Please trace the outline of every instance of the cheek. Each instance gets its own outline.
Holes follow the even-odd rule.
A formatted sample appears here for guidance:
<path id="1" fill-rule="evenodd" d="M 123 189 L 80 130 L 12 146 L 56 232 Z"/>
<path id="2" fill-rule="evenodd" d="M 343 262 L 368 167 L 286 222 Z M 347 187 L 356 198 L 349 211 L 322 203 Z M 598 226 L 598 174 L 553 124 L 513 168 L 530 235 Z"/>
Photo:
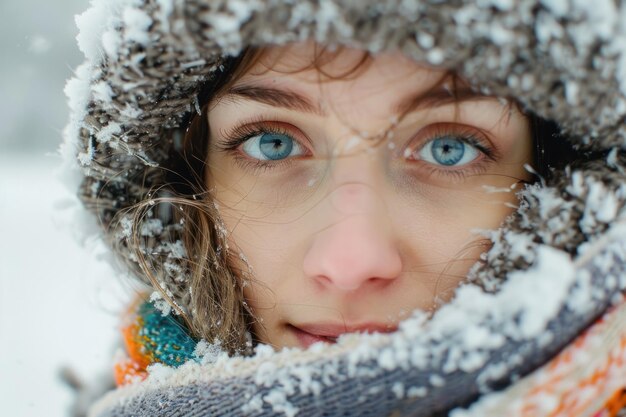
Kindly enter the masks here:
<path id="1" fill-rule="evenodd" d="M 427 276 L 420 277 L 420 271 L 427 271 L 431 274 L 436 274 L 447 268 L 453 267 L 456 275 L 464 275 L 485 248 L 474 244 L 483 238 L 477 231 L 495 229 L 512 212 L 517 200 L 514 193 L 451 192 L 449 196 L 437 199 L 436 204 L 431 201 L 417 203 L 396 197 L 387 199 L 394 212 L 386 214 L 392 219 L 391 232 L 401 252 L 407 275 L 413 275 L 421 280 L 429 280 Z M 224 207 L 220 211 L 228 232 L 232 256 L 239 264 L 244 276 L 253 278 L 246 295 L 251 302 L 261 303 L 267 306 L 275 303 L 292 293 L 295 286 L 306 284 L 303 269 L 303 260 L 314 236 L 333 224 L 312 215 L 298 217 L 289 213 L 285 215 L 289 221 L 281 216 L 272 216 L 269 210 L 262 213 L 247 206 L 236 209 Z"/>
<path id="2" fill-rule="evenodd" d="M 283 225 L 264 216 L 247 217 L 239 211 L 222 209 L 222 217 L 229 234 L 229 244 L 232 257 L 243 272 L 244 278 L 249 278 L 245 288 L 245 296 L 251 304 L 256 304 L 260 307 L 270 307 L 283 298 L 284 292 L 288 292 L 294 281 L 300 280 L 302 273 L 303 245 L 302 238 L 306 234 L 295 224 Z"/>
<path id="3" fill-rule="evenodd" d="M 505 206 L 503 200 L 516 204 L 517 200 L 513 192 L 505 195 L 483 194 L 477 195 L 473 194 L 463 196 L 455 193 L 447 204 L 433 205 L 426 203 L 417 208 L 406 206 L 393 217 L 406 219 L 411 218 L 416 220 L 403 222 L 395 225 L 397 235 L 402 237 L 404 266 L 407 276 L 416 279 L 428 290 L 426 295 L 444 300 L 449 299 L 458 285 L 466 276 L 471 267 L 478 261 L 481 254 L 489 248 L 490 242 L 479 232 L 496 229 L 515 208 Z M 433 302 L 422 298 L 421 306 Z"/>
<path id="4" fill-rule="evenodd" d="M 306 281 L 302 276 L 302 260 L 304 255 L 300 249 L 300 235 L 293 233 L 293 228 L 273 227 L 269 224 L 260 224 L 243 219 L 239 221 L 231 236 L 231 247 L 245 254 L 245 262 L 235 255 L 242 268 L 251 267 L 249 277 L 244 288 L 244 297 L 253 313 L 252 331 L 261 342 L 282 346 L 293 345 L 294 341 L 285 338 L 285 330 L 279 325 L 286 320 L 285 312 L 290 310 L 292 304 L 299 304 L 302 300 Z"/>

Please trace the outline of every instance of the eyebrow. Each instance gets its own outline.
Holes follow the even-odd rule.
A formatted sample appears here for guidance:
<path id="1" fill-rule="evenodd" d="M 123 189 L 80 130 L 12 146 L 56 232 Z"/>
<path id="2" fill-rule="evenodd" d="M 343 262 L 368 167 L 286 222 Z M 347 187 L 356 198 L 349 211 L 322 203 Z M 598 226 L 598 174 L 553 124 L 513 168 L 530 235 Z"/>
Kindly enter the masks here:
<path id="1" fill-rule="evenodd" d="M 327 115 L 320 104 L 314 104 L 306 97 L 294 91 L 273 88 L 248 85 L 230 87 L 221 97 L 241 98 L 258 102 L 271 106 L 315 114 L 322 117 Z M 444 85 L 414 94 L 396 104 L 392 108 L 393 114 L 405 114 L 422 109 L 440 107 L 448 104 L 480 99 L 487 99 L 492 97 L 476 92 L 467 86 L 462 86 L 451 90 Z"/>
<path id="2" fill-rule="evenodd" d="M 258 102 L 272 106 L 284 108 L 291 110 L 297 110 L 302 112 L 311 113 L 321 116 L 325 116 L 326 114 L 319 104 L 315 105 L 307 98 L 295 92 L 287 90 L 282 90 L 269 87 L 262 87 L 241 85 L 243 86 L 235 86 L 228 89 L 224 96 L 234 96 Z"/>
<path id="3" fill-rule="evenodd" d="M 445 85 L 440 85 L 438 87 L 412 95 L 403 100 L 393 107 L 394 114 L 399 114 L 404 115 L 417 110 L 440 107 L 445 105 L 467 101 L 487 99 L 494 98 L 475 91 L 468 86 L 462 86 L 451 89 Z"/>

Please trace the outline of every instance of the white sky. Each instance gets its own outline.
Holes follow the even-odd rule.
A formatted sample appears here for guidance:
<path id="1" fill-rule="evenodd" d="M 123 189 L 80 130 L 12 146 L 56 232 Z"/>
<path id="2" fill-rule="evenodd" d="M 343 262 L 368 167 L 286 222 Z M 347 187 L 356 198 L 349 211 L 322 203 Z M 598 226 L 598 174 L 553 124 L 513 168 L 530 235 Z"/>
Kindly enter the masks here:
<path id="1" fill-rule="evenodd" d="M 56 149 L 61 137 L 61 131 L 67 120 L 67 108 L 63 91 L 65 80 L 70 77 L 72 71 L 83 59 L 74 39 L 78 31 L 74 22 L 74 15 L 83 11 L 88 7 L 88 0 L 65 0 L 61 1 L 29 0 L 16 1 L 2 0 L 0 4 L 0 14 L 2 21 L 0 28 L 0 50 L 2 54 L 0 61 L 0 153 L 44 149 L 51 152 Z"/>
<path id="2" fill-rule="evenodd" d="M 58 158 L 43 156 L 59 148 L 61 132 L 68 118 L 63 88 L 66 80 L 82 59 L 74 38 L 77 32 L 73 16 L 87 8 L 88 0 L 68 0 L 61 2 L 26 0 L 0 2 L 0 16 L 4 17 L 0 30 L 0 156 L 0 399 L 3 415 L 16 417 L 65 416 L 72 401 L 72 392 L 61 383 L 58 376 L 60 366 L 70 366 L 88 380 L 111 368 L 111 358 L 117 336 L 118 314 L 125 304 L 128 291 L 120 282 L 125 282 L 105 264 L 96 259 L 93 241 L 84 249 L 71 234 L 79 228 L 70 210 L 58 210 L 59 202 L 72 198 L 72 194 L 53 175 L 60 162 Z"/>
<path id="3" fill-rule="evenodd" d="M 102 372 L 112 369 L 112 356 L 117 338 L 118 314 L 126 304 L 131 285 L 104 262 L 97 259 L 94 250 L 98 250 L 93 240 L 87 242 L 87 247 L 81 247 L 72 233 L 76 222 L 71 208 L 60 209 L 71 197 L 69 191 L 56 180 L 53 173 L 59 163 L 59 158 L 29 155 L 20 156 L 0 154 L 0 301 L 0 400 L 2 404 L 2 415 L 17 417 L 44 416 L 50 417 L 65 416 L 72 399 L 72 392 L 59 382 L 58 372 L 61 366 L 70 366 L 87 380 L 95 378 Z"/>

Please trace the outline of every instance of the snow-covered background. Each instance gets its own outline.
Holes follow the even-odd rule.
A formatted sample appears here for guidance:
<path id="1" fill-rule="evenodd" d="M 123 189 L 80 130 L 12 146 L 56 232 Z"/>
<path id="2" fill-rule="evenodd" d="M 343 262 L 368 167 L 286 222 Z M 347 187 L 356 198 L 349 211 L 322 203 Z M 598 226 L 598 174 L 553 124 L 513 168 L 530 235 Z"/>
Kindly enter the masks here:
<path id="1" fill-rule="evenodd" d="M 118 314 L 126 303 L 129 284 L 100 259 L 103 251 L 95 239 L 77 240 L 80 221 L 70 209 L 75 202 L 74 192 L 61 182 L 57 173 L 61 161 L 56 152 L 61 140 L 61 132 L 67 120 L 67 108 L 63 91 L 65 81 L 82 59 L 74 39 L 77 32 L 73 17 L 88 6 L 88 0 L 65 0 L 59 3 L 40 0 L 4 1 L 0 2 L 0 50 L 2 54 L 0 61 L 0 397 L 3 416 L 66 416 L 73 398 L 71 390 L 62 383 L 59 374 L 62 367 L 70 367 L 80 376 L 89 380 L 110 369 L 113 350 L 117 335 Z"/>

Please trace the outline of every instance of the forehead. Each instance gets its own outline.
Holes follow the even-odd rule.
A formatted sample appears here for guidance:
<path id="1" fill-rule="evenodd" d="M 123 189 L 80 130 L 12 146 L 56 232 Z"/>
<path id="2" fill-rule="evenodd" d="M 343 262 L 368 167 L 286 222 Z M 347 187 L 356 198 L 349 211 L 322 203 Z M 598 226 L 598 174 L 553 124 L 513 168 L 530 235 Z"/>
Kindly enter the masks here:
<path id="1" fill-rule="evenodd" d="M 406 89 L 409 85 L 413 91 L 421 87 L 425 90 L 441 82 L 449 73 L 445 70 L 429 68 L 419 64 L 398 52 L 390 52 L 373 55 L 361 50 L 346 47 L 326 48 L 313 42 L 306 42 L 282 46 L 270 47 L 263 50 L 255 64 L 238 80 L 237 84 L 252 82 L 268 82 L 272 84 L 283 84 L 287 85 L 300 84 L 302 88 L 315 88 L 321 85 L 332 85 L 332 88 L 357 88 L 366 94 L 381 88 L 388 89 L 397 88 Z"/>
<path id="2" fill-rule="evenodd" d="M 385 53 L 373 55 L 361 50 L 343 47 L 332 50 L 311 42 L 266 48 L 259 54 L 253 64 L 232 86 L 231 92 L 240 88 L 259 88 L 256 93 L 279 90 L 294 93 L 304 98 L 323 113 L 341 114 L 343 119 L 357 117 L 359 121 L 363 115 L 376 119 L 381 118 L 386 120 L 401 114 L 417 101 L 422 101 L 426 92 L 435 101 L 448 101 L 457 89 L 456 78 L 451 77 L 449 71 L 429 68 L 419 64 L 400 53 Z"/>

